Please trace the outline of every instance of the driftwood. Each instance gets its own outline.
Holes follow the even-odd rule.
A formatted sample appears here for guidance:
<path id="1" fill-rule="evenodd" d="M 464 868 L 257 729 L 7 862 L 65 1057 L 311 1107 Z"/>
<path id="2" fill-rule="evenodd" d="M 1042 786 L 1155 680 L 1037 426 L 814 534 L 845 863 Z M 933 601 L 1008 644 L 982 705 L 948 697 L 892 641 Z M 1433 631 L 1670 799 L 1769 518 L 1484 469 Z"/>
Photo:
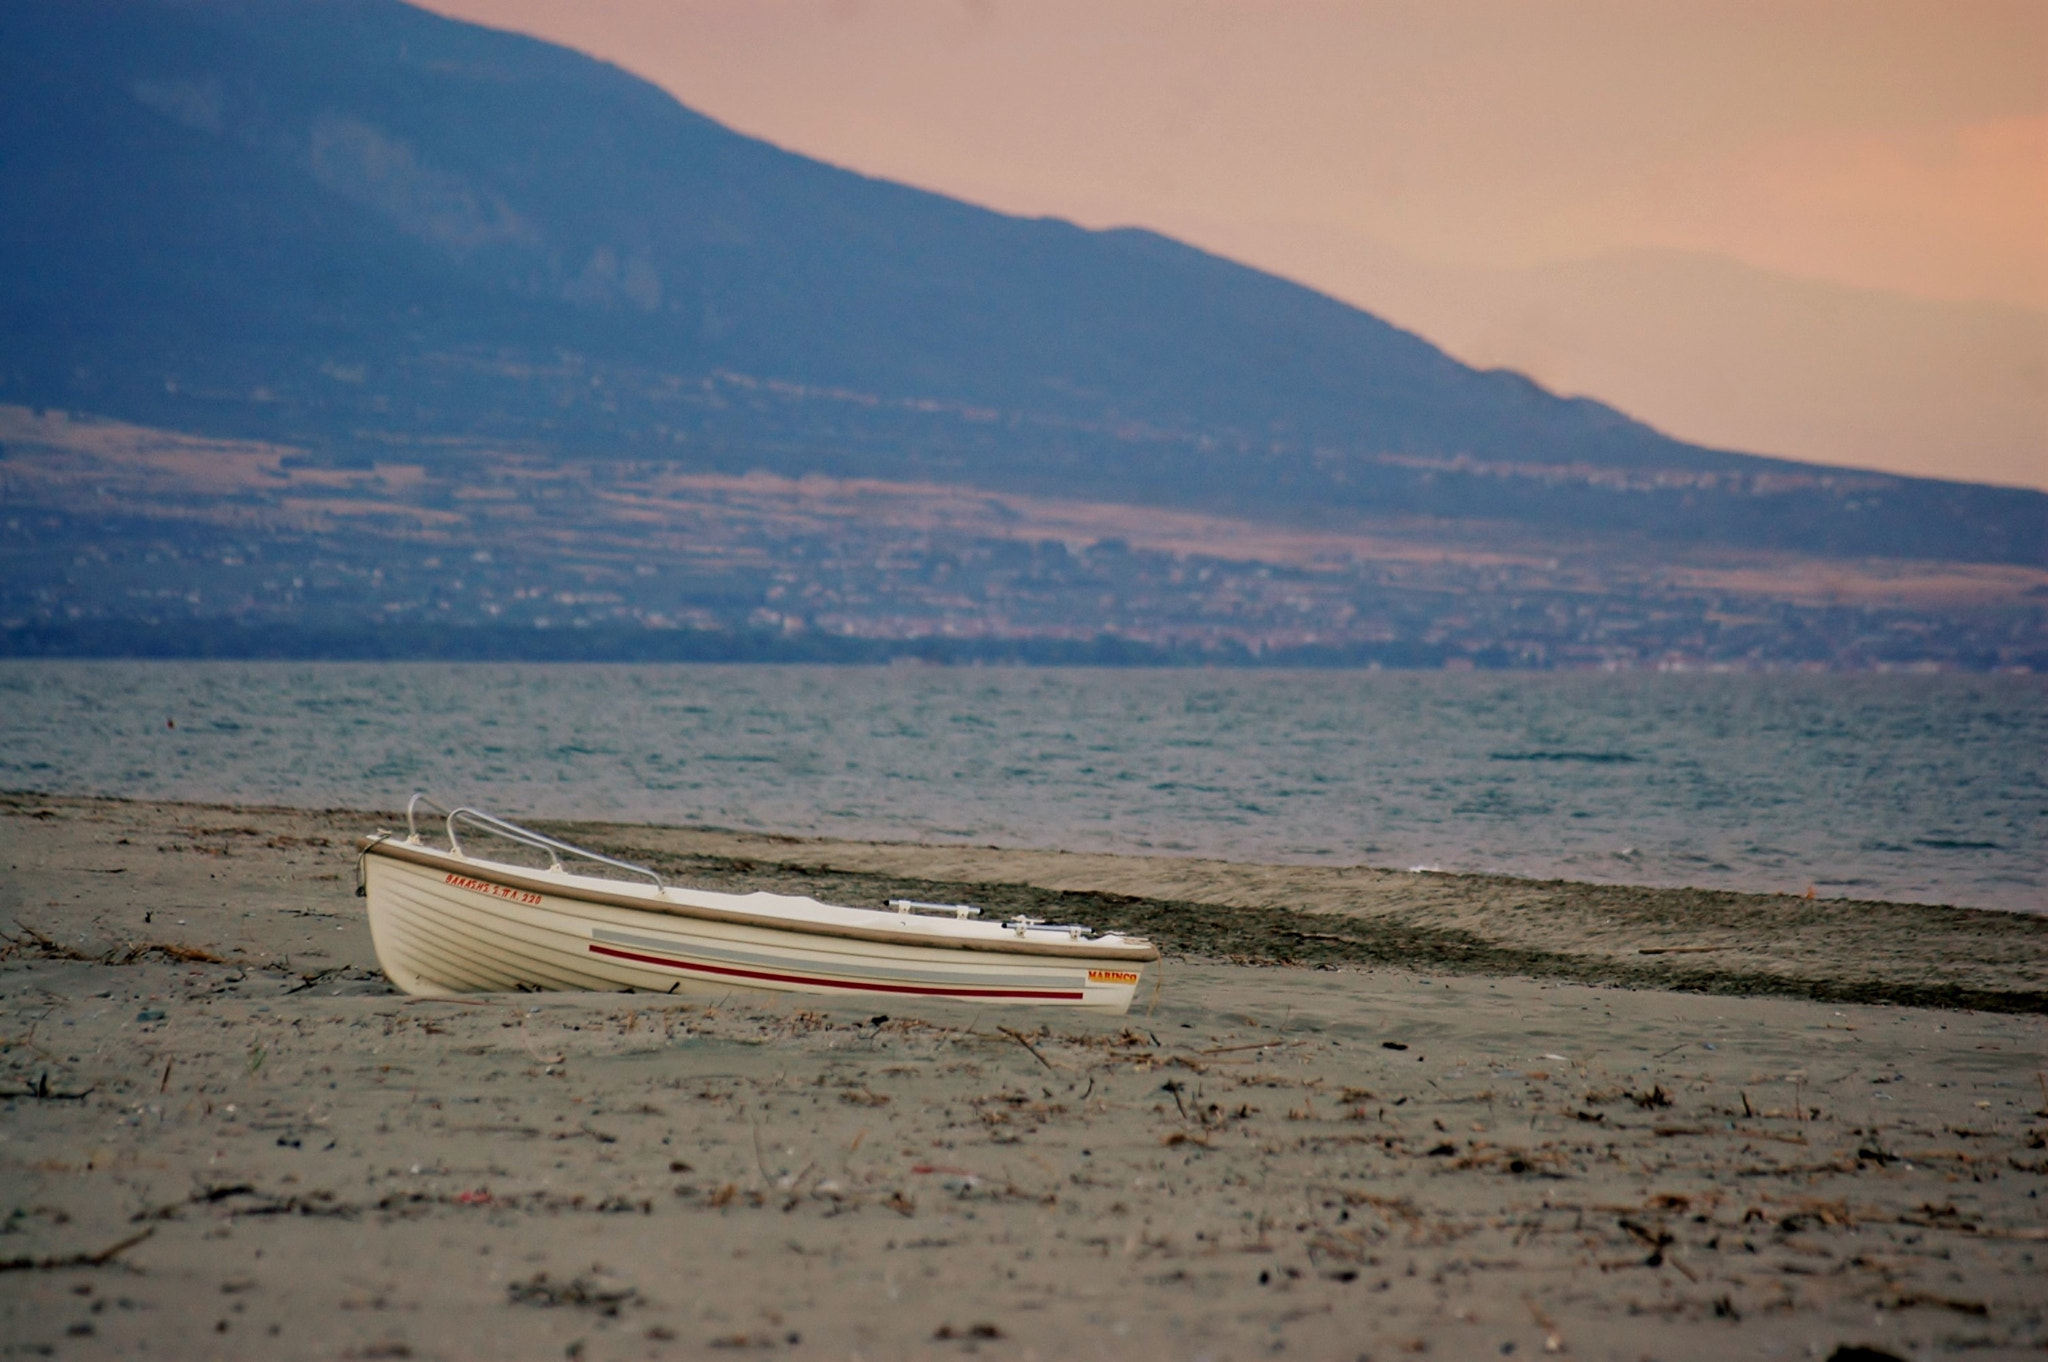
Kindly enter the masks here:
<path id="1" fill-rule="evenodd" d="M 0 1261 L 0 1272 L 23 1271 L 50 1271 L 80 1268 L 94 1268 L 107 1265 L 120 1254 L 154 1235 L 154 1227 L 149 1227 L 96 1252 L 61 1256 L 30 1257 L 24 1256 Z"/>

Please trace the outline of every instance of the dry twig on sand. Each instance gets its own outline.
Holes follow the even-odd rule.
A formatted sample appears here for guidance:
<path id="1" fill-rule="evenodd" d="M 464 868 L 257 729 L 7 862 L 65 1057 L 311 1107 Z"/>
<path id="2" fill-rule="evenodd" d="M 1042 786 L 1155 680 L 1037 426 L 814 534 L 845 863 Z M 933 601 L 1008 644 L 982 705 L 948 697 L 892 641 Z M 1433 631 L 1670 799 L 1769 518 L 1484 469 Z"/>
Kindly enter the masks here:
<path id="1" fill-rule="evenodd" d="M 149 1227 L 96 1252 L 61 1256 L 47 1256 L 39 1258 L 24 1256 L 0 1261 L 0 1272 L 21 1271 L 50 1271 L 104 1266 L 113 1261 L 118 1255 L 151 1237 L 155 1232 L 154 1227 Z"/>
<path id="2" fill-rule="evenodd" d="M 1049 1071 L 1056 1072 L 1055 1066 L 1021 1033 L 1006 1026 L 998 1026 L 997 1030 L 1008 1036 L 1022 1046 Z"/>

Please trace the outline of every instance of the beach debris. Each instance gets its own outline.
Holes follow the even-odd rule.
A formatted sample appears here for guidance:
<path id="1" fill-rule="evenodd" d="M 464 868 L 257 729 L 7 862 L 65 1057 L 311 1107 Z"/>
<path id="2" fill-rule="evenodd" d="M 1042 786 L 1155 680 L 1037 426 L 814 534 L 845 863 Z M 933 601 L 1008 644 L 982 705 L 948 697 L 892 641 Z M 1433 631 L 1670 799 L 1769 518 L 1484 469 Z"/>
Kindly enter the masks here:
<path id="1" fill-rule="evenodd" d="M 136 964 L 152 956 L 179 963 L 229 964 L 234 962 L 210 951 L 176 942 L 156 941 L 131 944 L 125 947 L 113 947 L 95 952 L 68 945 L 16 919 L 19 936 L 0 934 L 0 957 L 33 952 L 42 958 L 119 966 Z"/>
<path id="2" fill-rule="evenodd" d="M 565 1307 L 594 1310 L 605 1317 L 616 1317 L 624 1306 L 638 1302 L 641 1297 L 635 1288 L 627 1287 L 611 1290 L 601 1288 L 580 1274 L 566 1282 L 556 1282 L 543 1270 L 527 1280 L 508 1283 L 508 1303 L 545 1308 Z"/>
<path id="3" fill-rule="evenodd" d="M 139 1211 L 130 1216 L 131 1222 L 178 1220 L 186 1206 L 216 1205 L 246 1199 L 250 1204 L 226 1207 L 229 1216 L 307 1216 L 348 1220 L 358 1217 L 363 1209 L 360 1205 L 340 1201 L 332 1190 L 318 1189 L 302 1194 L 280 1195 L 264 1192 L 246 1181 L 200 1187 L 182 1200 Z M 392 1209 L 391 1198 L 378 1202 L 378 1209 Z"/>
<path id="4" fill-rule="evenodd" d="M 1543 1353 L 1552 1355 L 1563 1354 L 1566 1350 L 1565 1343 L 1554 1321 L 1537 1303 L 1532 1295 L 1525 1292 L 1521 1298 L 1537 1326 L 1544 1331 Z"/>
<path id="5" fill-rule="evenodd" d="M 1649 1248 L 1649 1256 L 1643 1261 L 1646 1266 L 1655 1267 L 1662 1266 L 1666 1260 L 1665 1249 L 1675 1242 L 1675 1237 L 1667 1230 L 1662 1227 L 1649 1228 L 1627 1217 L 1622 1217 L 1617 1222 L 1618 1226 L 1639 1240 Z"/>
<path id="6" fill-rule="evenodd" d="M 1882 1308 L 1905 1309 L 1923 1305 L 1943 1308 L 1965 1315 L 1980 1317 L 1988 1316 L 1989 1310 L 1985 1302 L 1918 1292 L 1904 1292 L 1880 1302 Z"/>
<path id="7" fill-rule="evenodd" d="M 1259 1051 L 1305 1044 L 1300 1040 L 1280 1040 L 1227 1046 L 1204 1049 L 1197 1052 L 1205 1056 L 1211 1056 L 1250 1051 Z"/>
<path id="8" fill-rule="evenodd" d="M 1057 1072 L 1055 1067 L 1025 1035 L 1009 1027 L 999 1025 L 996 1029 L 1015 1041 L 1025 1049 L 1049 1071 Z"/>
<path id="9" fill-rule="evenodd" d="M 971 1184 L 978 1184 L 982 1179 L 970 1170 L 956 1166 L 926 1163 L 913 1164 L 910 1170 L 913 1175 L 939 1175 L 960 1178 Z"/>
<path id="10" fill-rule="evenodd" d="M 0 947 L 0 953 L 9 956 L 19 953 L 26 953 L 31 947 L 44 958 L 99 963 L 101 957 L 64 944 L 17 920 L 15 924 L 21 936 L 0 936 L 0 941 L 4 941 L 4 947 Z"/>
<path id="11" fill-rule="evenodd" d="M 92 1087 L 72 1092 L 57 1091 L 50 1087 L 48 1071 L 39 1073 L 37 1080 L 26 1088 L 0 1092 L 0 1098 L 29 1098 L 37 1100 L 52 1100 L 59 1101 L 82 1100 L 96 1090 Z"/>
<path id="12" fill-rule="evenodd" d="M 1355 937 L 1324 932 L 1314 932 L 1286 929 L 1281 929 L 1280 934 L 1297 940 L 1308 941 L 1323 941 L 1347 945 L 1366 946 L 1371 944 Z"/>
<path id="13" fill-rule="evenodd" d="M 943 1323 L 934 1331 L 933 1338 L 937 1340 L 998 1340 L 1006 1336 L 996 1324 L 987 1322 L 977 1322 L 957 1331 L 950 1323 Z"/>
<path id="14" fill-rule="evenodd" d="M 173 942 L 157 941 L 134 945 L 103 963 L 123 965 L 136 963 L 145 958 L 154 955 L 173 962 L 190 963 L 227 964 L 236 963 L 218 954 L 199 948 Z"/>
<path id="15" fill-rule="evenodd" d="M 148 1227 L 96 1252 L 38 1257 L 25 1256 L 0 1260 L 0 1272 L 27 1271 L 52 1271 L 106 1266 L 127 1250 L 150 1238 L 155 1232 L 154 1227 Z"/>
<path id="16" fill-rule="evenodd" d="M 315 987 L 331 978 L 338 976 L 346 976 L 351 968 L 347 966 L 338 966 L 300 974 L 299 982 L 286 991 L 288 995 L 302 992 Z"/>

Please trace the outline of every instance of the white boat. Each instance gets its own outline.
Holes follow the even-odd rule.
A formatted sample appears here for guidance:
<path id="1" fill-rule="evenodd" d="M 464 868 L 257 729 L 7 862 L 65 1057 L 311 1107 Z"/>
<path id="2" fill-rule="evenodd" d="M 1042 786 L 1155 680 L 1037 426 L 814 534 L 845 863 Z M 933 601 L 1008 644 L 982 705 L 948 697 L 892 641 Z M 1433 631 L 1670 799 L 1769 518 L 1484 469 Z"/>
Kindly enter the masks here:
<path id="1" fill-rule="evenodd" d="M 886 910 L 837 906 L 806 897 L 759 892 L 736 894 L 669 885 L 655 870 L 597 854 L 465 806 L 449 810 L 417 794 L 407 808 L 407 835 L 381 831 L 361 841 L 358 894 L 365 897 L 378 961 L 394 985 L 413 995 L 545 990 L 723 993 L 737 989 L 848 996 L 956 999 L 1011 1005 L 1066 1006 L 1118 1014 L 1125 1013 L 1157 948 L 1142 938 L 1031 919 L 985 920 L 974 906 L 894 900 Z M 489 833 L 547 855 L 545 868 L 477 857 L 461 842 L 464 828 Z M 423 839 L 415 817 L 422 802 L 445 814 L 446 848 Z"/>

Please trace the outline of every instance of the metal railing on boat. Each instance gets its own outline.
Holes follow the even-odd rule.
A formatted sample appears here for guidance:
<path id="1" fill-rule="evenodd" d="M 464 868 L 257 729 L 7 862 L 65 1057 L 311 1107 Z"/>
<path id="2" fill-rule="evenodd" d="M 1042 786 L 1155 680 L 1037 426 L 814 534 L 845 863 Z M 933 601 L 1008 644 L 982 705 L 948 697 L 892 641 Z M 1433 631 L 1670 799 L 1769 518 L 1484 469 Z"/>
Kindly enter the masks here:
<path id="1" fill-rule="evenodd" d="M 409 844 L 421 843 L 415 813 L 422 803 L 446 816 L 446 834 L 452 851 L 459 856 L 466 856 L 457 828 L 458 822 L 466 823 L 480 830 L 546 852 L 554 871 L 567 874 L 576 873 L 564 865 L 561 857 L 566 854 L 650 880 L 658 890 L 666 892 L 667 886 L 659 873 L 648 867 L 608 856 L 538 832 L 468 806 L 447 807 L 416 790 L 409 801 L 406 810 Z"/>
<path id="2" fill-rule="evenodd" d="M 886 902 L 889 908 L 901 912 L 937 916 L 948 916 L 960 919 L 980 916 L 982 910 L 974 905 L 955 903 L 940 903 L 906 899 L 891 899 Z"/>

